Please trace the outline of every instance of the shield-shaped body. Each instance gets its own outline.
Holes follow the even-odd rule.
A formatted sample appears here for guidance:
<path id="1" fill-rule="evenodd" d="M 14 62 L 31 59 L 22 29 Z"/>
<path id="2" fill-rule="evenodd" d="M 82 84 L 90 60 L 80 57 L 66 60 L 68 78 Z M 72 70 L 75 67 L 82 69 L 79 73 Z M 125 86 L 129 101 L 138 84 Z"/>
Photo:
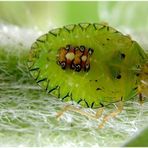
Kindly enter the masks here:
<path id="1" fill-rule="evenodd" d="M 95 108 L 112 103 L 120 101 L 122 99 L 124 101 L 128 100 L 134 97 L 138 93 L 137 89 L 140 83 L 139 71 L 141 66 L 145 64 L 147 60 L 147 56 L 143 49 L 139 46 L 137 42 L 132 40 L 129 36 L 124 35 L 113 28 L 106 25 L 98 24 L 89 24 L 86 23 L 82 24 L 65 26 L 62 28 L 55 29 L 50 31 L 46 34 L 38 38 L 33 44 L 31 48 L 28 65 L 30 71 L 32 76 L 34 77 L 38 84 L 48 92 L 64 101 L 74 101 L 84 107 L 90 107 Z M 80 50 L 80 47 L 84 47 L 84 49 Z M 61 63 L 65 61 L 65 64 Z"/>

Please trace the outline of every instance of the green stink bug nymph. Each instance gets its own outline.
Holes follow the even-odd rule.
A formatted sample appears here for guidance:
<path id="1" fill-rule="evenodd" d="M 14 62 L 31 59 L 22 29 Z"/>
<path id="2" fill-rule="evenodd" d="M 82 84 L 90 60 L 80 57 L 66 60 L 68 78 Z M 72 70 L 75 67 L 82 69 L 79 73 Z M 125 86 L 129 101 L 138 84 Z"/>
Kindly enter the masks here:
<path id="1" fill-rule="evenodd" d="M 82 24 L 65 26 L 62 28 L 55 29 L 50 31 L 46 34 L 38 38 L 33 44 L 31 48 L 28 64 L 28 67 L 31 74 L 40 86 L 53 95 L 59 98 L 63 101 L 73 101 L 78 103 L 83 107 L 99 108 L 107 105 L 111 103 L 122 101 L 123 102 L 130 99 L 136 95 L 142 96 L 142 93 L 146 94 L 148 85 L 148 73 L 145 73 L 148 71 L 148 67 L 146 63 L 148 58 L 147 55 L 137 42 L 132 40 L 128 36 L 124 35 L 115 29 L 107 25 L 99 24 L 96 23 L 92 24 L 84 23 Z M 116 113 L 111 115 L 112 116 L 116 116 Z M 120 112 L 121 108 L 116 112 Z M 74 108 L 70 110 L 75 110 Z"/>

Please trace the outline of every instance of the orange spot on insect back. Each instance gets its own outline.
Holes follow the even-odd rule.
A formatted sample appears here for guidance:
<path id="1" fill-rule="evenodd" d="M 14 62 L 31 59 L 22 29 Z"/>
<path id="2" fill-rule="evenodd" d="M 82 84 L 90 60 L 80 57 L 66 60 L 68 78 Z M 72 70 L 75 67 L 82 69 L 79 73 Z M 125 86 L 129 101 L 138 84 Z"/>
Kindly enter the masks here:
<path id="1" fill-rule="evenodd" d="M 59 57 L 58 62 L 62 69 L 66 69 L 67 66 L 74 70 L 78 72 L 82 70 L 80 69 L 84 69 L 84 71 L 88 71 L 90 68 L 90 58 L 93 52 L 93 49 L 89 48 L 85 48 L 85 46 L 78 46 L 74 47 L 70 45 L 67 45 L 66 48 L 60 48 L 59 52 L 58 55 L 59 53 L 58 59 Z"/>

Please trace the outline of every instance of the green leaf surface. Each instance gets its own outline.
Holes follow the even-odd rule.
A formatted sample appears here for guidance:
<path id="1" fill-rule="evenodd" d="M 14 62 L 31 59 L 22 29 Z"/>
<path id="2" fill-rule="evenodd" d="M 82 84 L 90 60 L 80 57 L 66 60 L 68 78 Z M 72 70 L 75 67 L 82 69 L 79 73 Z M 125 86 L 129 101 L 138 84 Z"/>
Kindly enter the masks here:
<path id="1" fill-rule="evenodd" d="M 124 147 L 148 147 L 148 127 L 145 128 L 137 134 L 137 135 L 124 145 Z"/>

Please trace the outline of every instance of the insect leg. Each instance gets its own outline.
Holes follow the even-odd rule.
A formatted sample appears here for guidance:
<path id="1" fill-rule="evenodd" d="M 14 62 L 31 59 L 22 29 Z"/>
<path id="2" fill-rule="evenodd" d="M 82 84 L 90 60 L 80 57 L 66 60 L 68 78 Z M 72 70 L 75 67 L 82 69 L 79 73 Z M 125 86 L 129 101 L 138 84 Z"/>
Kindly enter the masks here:
<path id="1" fill-rule="evenodd" d="M 95 115 L 96 119 L 100 118 L 101 117 L 104 110 L 104 107 L 101 107 L 101 108 L 97 110 Z"/>
<path id="2" fill-rule="evenodd" d="M 109 113 L 108 115 L 104 116 L 102 123 L 99 125 L 99 128 L 103 128 L 105 124 L 110 118 L 114 118 L 115 117 L 120 113 L 122 112 L 123 108 L 123 101 L 121 100 L 122 101 L 118 102 L 119 103 L 115 105 L 117 105 L 117 109 L 113 112 Z"/>
<path id="3" fill-rule="evenodd" d="M 144 101 L 144 99 L 142 95 L 142 90 L 141 86 L 138 86 L 138 90 L 139 100 L 140 104 L 142 105 Z"/>
<path id="4" fill-rule="evenodd" d="M 62 111 L 61 109 L 61 111 L 57 113 L 56 118 L 59 119 L 64 113 L 65 112 L 69 109 L 67 108 L 71 105 L 66 105 L 63 109 Z"/>
<path id="5" fill-rule="evenodd" d="M 96 120 L 100 117 L 101 117 L 102 113 L 104 108 L 102 107 L 97 110 L 96 114 L 92 114 L 84 111 L 80 108 L 78 108 L 72 105 L 66 105 L 61 112 L 57 113 L 56 118 L 59 119 L 64 113 L 64 112 L 68 111 L 72 111 L 80 114 L 87 117 L 87 118 L 91 119 Z"/>

